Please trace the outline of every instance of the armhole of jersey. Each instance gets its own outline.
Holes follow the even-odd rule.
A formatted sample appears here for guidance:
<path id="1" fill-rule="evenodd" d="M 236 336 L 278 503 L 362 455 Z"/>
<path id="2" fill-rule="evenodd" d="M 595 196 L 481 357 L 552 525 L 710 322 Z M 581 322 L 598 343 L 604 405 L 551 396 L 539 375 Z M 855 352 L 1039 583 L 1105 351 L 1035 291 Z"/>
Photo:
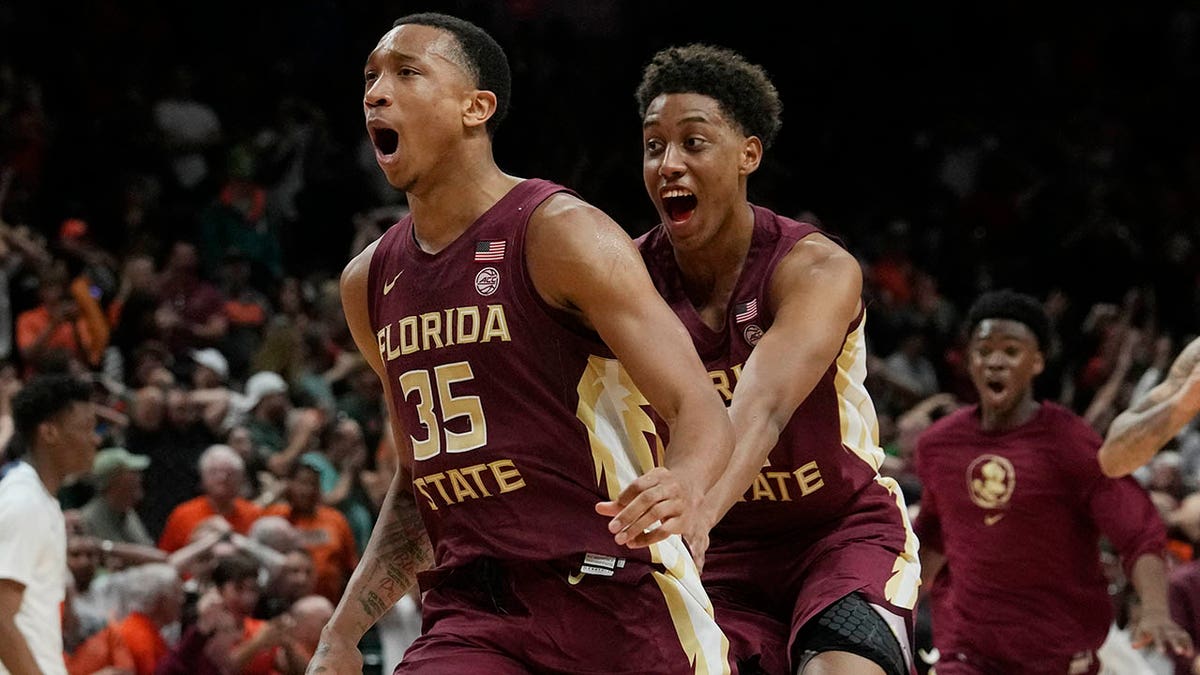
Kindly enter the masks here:
<path id="1" fill-rule="evenodd" d="M 812 228 L 793 239 L 791 234 L 780 230 L 780 237 L 792 240 L 790 245 L 777 247 L 769 264 L 770 274 L 764 278 L 761 290 L 763 301 L 763 312 L 768 320 L 773 321 L 773 313 L 766 301 L 768 297 L 770 281 L 779 262 L 795 248 L 801 241 L 814 234 L 821 234 L 845 250 L 843 242 L 838 238 L 831 235 L 815 225 L 805 221 L 796 221 L 798 224 Z M 866 300 L 860 292 L 858 312 L 846 327 L 845 337 L 849 336 L 862 325 L 865 319 L 866 307 Z"/>
<path id="2" fill-rule="evenodd" d="M 590 351 L 594 353 L 609 354 L 609 350 L 597 334 L 582 327 L 569 312 L 552 306 L 539 293 L 530 274 L 526 253 L 526 235 L 532 215 L 547 200 L 558 193 L 566 193 L 578 199 L 582 199 L 578 194 L 566 187 L 545 182 L 526 200 L 528 216 L 527 214 L 514 234 L 514 243 L 519 253 L 519 283 L 521 291 L 519 300 L 526 311 L 539 313 L 565 334 L 588 345 Z"/>
<path id="3" fill-rule="evenodd" d="M 376 291 L 380 288 L 379 278 L 380 268 L 388 254 L 397 231 L 401 230 L 403 220 L 392 225 L 378 239 L 370 259 L 368 267 L 367 291 L 367 300 L 368 318 L 372 332 L 377 325 L 378 305 L 382 296 Z"/>

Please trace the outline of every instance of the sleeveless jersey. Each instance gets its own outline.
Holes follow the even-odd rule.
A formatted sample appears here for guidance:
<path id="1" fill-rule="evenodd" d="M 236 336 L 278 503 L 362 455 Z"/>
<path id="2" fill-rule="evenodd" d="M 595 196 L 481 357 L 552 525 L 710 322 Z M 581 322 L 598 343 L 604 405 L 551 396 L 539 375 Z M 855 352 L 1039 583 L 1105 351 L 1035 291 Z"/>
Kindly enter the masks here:
<path id="1" fill-rule="evenodd" d="M 827 528 L 850 512 L 874 507 L 890 511 L 903 508 L 903 498 L 895 481 L 877 474 L 885 456 L 879 444 L 875 408 L 864 383 L 866 372 L 865 309 L 847 327 L 843 348 L 787 424 L 755 482 L 712 532 L 713 546 L 727 539 L 751 539 Z M 771 327 L 773 318 L 766 296 L 775 267 L 799 240 L 819 230 L 814 225 L 793 220 L 753 205 L 755 225 L 747 258 L 734 290 L 724 326 L 715 331 L 707 326 L 687 297 L 669 239 L 661 224 L 637 240 L 656 286 L 688 330 L 717 390 L 729 405 L 743 367 L 762 334 Z M 911 544 L 915 559 L 915 539 Z"/>
<path id="2" fill-rule="evenodd" d="M 569 326 L 566 313 L 549 306 L 534 288 L 525 263 L 526 231 L 531 213 L 552 194 L 571 191 L 547 181 L 529 178 L 513 188 L 445 249 L 432 255 L 415 244 L 412 216 L 404 217 L 383 235 L 372 258 L 369 275 L 369 313 L 392 392 L 391 409 L 412 439 L 413 489 L 435 552 L 436 570 L 457 567 L 479 556 L 510 560 L 556 560 L 587 553 L 660 563 L 669 568 L 690 563 L 678 536 L 648 550 L 618 547 L 607 529 L 608 518 L 594 512 L 595 503 L 615 498 L 626 485 L 661 462 L 662 448 L 648 403 L 607 348 L 595 335 Z"/>

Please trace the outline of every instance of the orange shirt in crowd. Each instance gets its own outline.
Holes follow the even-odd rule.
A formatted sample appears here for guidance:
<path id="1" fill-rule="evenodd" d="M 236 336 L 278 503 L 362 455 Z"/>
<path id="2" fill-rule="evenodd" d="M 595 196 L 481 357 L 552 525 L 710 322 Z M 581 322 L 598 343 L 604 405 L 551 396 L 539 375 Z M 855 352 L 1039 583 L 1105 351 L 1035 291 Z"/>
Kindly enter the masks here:
<path id="1" fill-rule="evenodd" d="M 132 612 L 115 626 L 133 659 L 135 675 L 153 675 L 159 662 L 168 654 L 169 648 L 158 626 L 147 616 L 138 612 Z"/>
<path id="2" fill-rule="evenodd" d="M 293 513 L 291 505 L 282 503 L 269 505 L 264 511 L 264 515 L 276 515 L 284 517 L 298 529 L 306 549 L 312 554 L 315 576 L 315 592 L 328 598 L 336 604 L 350 575 L 358 563 L 357 551 L 352 531 L 345 516 L 335 508 L 319 504 L 314 515 L 302 515 Z"/>
<path id="3" fill-rule="evenodd" d="M 131 652 L 117 629 L 116 624 L 110 623 L 101 630 L 91 636 L 72 652 L 63 654 L 68 675 L 90 675 L 107 667 L 114 667 L 133 671 L 135 666 Z"/>
<path id="4" fill-rule="evenodd" d="M 88 325 L 83 318 L 79 318 L 73 324 L 65 322 L 59 324 L 44 344 L 47 349 L 62 349 L 87 361 L 91 338 Z M 23 353 L 35 344 L 38 338 L 52 322 L 50 312 L 44 304 L 22 312 L 18 316 L 16 322 L 16 345 Z"/>
<path id="5" fill-rule="evenodd" d="M 232 509 L 225 513 L 218 513 L 210 499 L 205 494 L 177 505 L 172 511 L 164 527 L 158 543 L 158 548 L 171 553 L 183 547 L 189 542 L 192 532 L 202 522 L 213 515 L 221 515 L 227 520 L 235 531 L 241 534 L 248 534 L 251 524 L 263 514 L 261 508 L 249 501 L 240 497 L 235 498 Z"/>
<path id="6" fill-rule="evenodd" d="M 239 675 L 278 675 L 279 671 L 275 667 L 280 648 L 276 646 L 256 652 L 241 670 Z M 246 617 L 243 622 L 243 636 L 240 644 L 247 642 L 266 626 L 267 621 Z"/>

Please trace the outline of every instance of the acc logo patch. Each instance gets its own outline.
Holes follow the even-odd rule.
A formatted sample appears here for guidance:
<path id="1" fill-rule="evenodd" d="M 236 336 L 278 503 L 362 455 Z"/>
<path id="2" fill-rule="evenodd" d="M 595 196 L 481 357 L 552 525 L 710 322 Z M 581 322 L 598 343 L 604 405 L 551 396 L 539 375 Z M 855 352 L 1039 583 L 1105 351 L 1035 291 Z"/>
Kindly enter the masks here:
<path id="1" fill-rule="evenodd" d="M 765 332 L 756 324 L 749 324 L 744 328 L 743 333 L 744 339 L 751 345 L 756 345 Z"/>
<path id="2" fill-rule="evenodd" d="M 996 455 L 981 455 L 968 466 L 966 478 L 969 495 L 974 503 L 984 509 L 998 509 L 1006 506 L 1011 498 L 1015 485 L 1015 471 L 1009 459 Z"/>
<path id="3" fill-rule="evenodd" d="M 500 274 L 495 268 L 490 266 L 482 269 L 476 274 L 475 281 L 475 286 L 478 292 L 484 296 L 489 296 L 493 294 L 498 290 L 500 282 Z"/>

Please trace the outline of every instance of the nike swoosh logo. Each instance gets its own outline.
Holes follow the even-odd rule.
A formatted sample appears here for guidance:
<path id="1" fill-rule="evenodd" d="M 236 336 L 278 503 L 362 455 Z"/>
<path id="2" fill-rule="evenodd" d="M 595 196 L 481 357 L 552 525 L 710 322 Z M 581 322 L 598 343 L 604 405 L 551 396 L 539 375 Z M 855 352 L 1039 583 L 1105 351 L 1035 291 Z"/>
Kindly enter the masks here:
<path id="1" fill-rule="evenodd" d="M 572 585 L 576 585 L 580 583 L 583 579 L 585 575 L 581 572 L 577 573 L 569 573 L 567 577 L 568 582 Z"/>
<path id="2" fill-rule="evenodd" d="M 1005 516 L 1007 514 L 993 514 L 995 515 L 985 516 L 984 521 L 985 525 L 989 526 L 993 525 Z"/>
<path id="3" fill-rule="evenodd" d="M 392 289 L 398 278 L 403 274 L 403 269 L 389 282 L 385 282 L 383 289 L 383 295 L 386 296 Z"/>

